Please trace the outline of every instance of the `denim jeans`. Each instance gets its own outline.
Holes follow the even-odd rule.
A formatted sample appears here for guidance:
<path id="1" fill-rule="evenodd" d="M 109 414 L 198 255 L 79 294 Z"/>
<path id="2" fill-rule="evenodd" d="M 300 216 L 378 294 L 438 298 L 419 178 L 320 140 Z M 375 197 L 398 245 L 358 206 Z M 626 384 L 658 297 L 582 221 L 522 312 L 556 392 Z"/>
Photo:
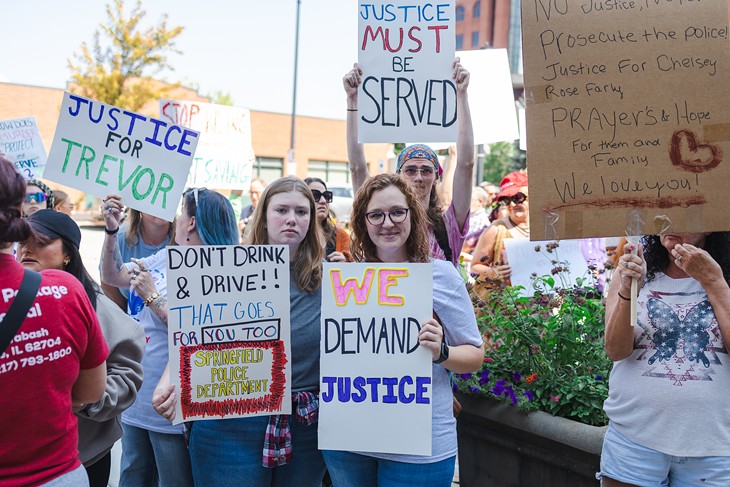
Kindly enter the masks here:
<path id="1" fill-rule="evenodd" d="M 307 426 L 301 423 L 294 417 L 290 418 L 293 458 L 287 465 L 274 468 L 267 468 L 262 465 L 263 444 L 269 416 L 233 419 L 197 421 L 193 423 L 190 439 L 190 446 L 193 474 L 196 485 L 223 487 L 243 486 L 320 487 L 325 471 L 324 459 L 318 449 L 317 424 Z"/>
<path id="2" fill-rule="evenodd" d="M 426 487 L 451 487 L 455 466 L 455 456 L 433 463 L 414 464 L 375 458 L 355 453 L 343 451 L 326 450 L 322 452 L 334 487 L 409 487 L 413 486 Z"/>
<path id="3" fill-rule="evenodd" d="M 41 487 L 87 487 L 89 483 L 88 477 L 83 466 L 79 466 L 79 467 L 50 481 L 50 482 L 41 485 Z"/>
<path id="4" fill-rule="evenodd" d="M 122 443 L 121 474 L 118 487 L 193 487 L 189 452 L 184 440 L 183 435 L 159 433 L 125 424 L 121 424 L 123 428 Z"/>

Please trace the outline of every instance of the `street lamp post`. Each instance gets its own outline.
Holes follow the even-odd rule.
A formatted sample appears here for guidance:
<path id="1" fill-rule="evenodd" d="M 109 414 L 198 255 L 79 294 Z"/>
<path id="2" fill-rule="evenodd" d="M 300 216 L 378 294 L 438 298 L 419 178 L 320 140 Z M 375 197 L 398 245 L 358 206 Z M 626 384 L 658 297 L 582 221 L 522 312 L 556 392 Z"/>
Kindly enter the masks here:
<path id="1" fill-rule="evenodd" d="M 295 148 L 296 115 L 297 82 L 298 66 L 299 24 L 301 0 L 297 0 L 296 18 L 295 41 L 294 66 L 293 89 L 293 95 L 291 121 L 291 128 L 290 147 L 288 154 L 287 175 L 296 175 Z"/>

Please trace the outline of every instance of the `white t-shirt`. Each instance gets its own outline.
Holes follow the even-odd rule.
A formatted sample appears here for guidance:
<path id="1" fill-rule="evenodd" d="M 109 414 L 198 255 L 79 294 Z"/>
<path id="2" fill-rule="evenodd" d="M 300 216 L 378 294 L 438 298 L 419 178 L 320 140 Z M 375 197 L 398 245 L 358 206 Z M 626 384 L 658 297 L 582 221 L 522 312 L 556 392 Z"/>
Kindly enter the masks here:
<path id="1" fill-rule="evenodd" d="M 675 279 L 658 272 L 655 278 L 644 286 L 638 298 L 638 324 L 634 331 L 634 351 L 629 357 L 614 363 L 609 382 L 609 396 L 604 405 L 604 409 L 618 432 L 636 443 L 672 456 L 730 456 L 730 403 L 728 393 L 730 389 L 730 358 L 708 298 L 699 281 L 691 278 Z"/>

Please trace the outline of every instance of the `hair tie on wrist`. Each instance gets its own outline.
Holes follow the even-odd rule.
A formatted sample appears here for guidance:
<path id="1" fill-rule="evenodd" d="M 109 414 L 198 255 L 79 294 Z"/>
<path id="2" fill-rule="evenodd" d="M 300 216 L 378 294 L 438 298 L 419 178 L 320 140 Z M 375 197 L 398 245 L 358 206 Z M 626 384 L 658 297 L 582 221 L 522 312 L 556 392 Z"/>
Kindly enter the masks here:
<path id="1" fill-rule="evenodd" d="M 624 299 L 622 300 L 630 301 L 631 299 L 631 298 L 623 296 L 619 291 L 617 294 L 619 298 Z"/>
<path id="2" fill-rule="evenodd" d="M 353 112 L 357 112 L 359 110 L 356 108 L 348 108 L 345 110 Z"/>
<path id="3" fill-rule="evenodd" d="M 114 230 L 110 230 L 105 227 L 104 230 L 107 235 L 114 235 L 118 233 L 120 227 L 118 227 Z"/>

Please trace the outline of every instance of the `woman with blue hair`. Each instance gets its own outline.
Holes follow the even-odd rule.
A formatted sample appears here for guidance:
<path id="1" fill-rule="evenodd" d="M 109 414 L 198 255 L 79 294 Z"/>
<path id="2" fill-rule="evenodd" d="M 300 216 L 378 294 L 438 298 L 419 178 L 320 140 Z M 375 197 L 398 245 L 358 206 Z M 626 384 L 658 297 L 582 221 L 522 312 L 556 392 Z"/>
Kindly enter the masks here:
<path id="1" fill-rule="evenodd" d="M 148 339 L 143 362 L 145 377 L 136 402 L 122 415 L 123 435 L 120 486 L 193 486 L 189 454 L 183 436 L 182 425 L 174 426 L 156 413 L 152 406 L 152 396 L 156 385 L 162 376 L 168 361 L 167 314 L 167 283 L 166 278 L 167 254 L 165 248 L 150 257 L 138 259 L 126 264 L 122 262 L 118 241 L 119 226 L 123 205 L 119 196 L 111 195 L 106 198 L 102 207 L 106 234 L 101 261 L 101 279 L 109 285 L 130 288 L 128 310 L 130 315 L 142 324 Z M 177 218 L 175 240 L 178 245 L 237 245 L 239 240 L 236 218 L 230 202 L 221 194 L 204 188 L 194 188 L 183 193 L 181 213 Z"/>

